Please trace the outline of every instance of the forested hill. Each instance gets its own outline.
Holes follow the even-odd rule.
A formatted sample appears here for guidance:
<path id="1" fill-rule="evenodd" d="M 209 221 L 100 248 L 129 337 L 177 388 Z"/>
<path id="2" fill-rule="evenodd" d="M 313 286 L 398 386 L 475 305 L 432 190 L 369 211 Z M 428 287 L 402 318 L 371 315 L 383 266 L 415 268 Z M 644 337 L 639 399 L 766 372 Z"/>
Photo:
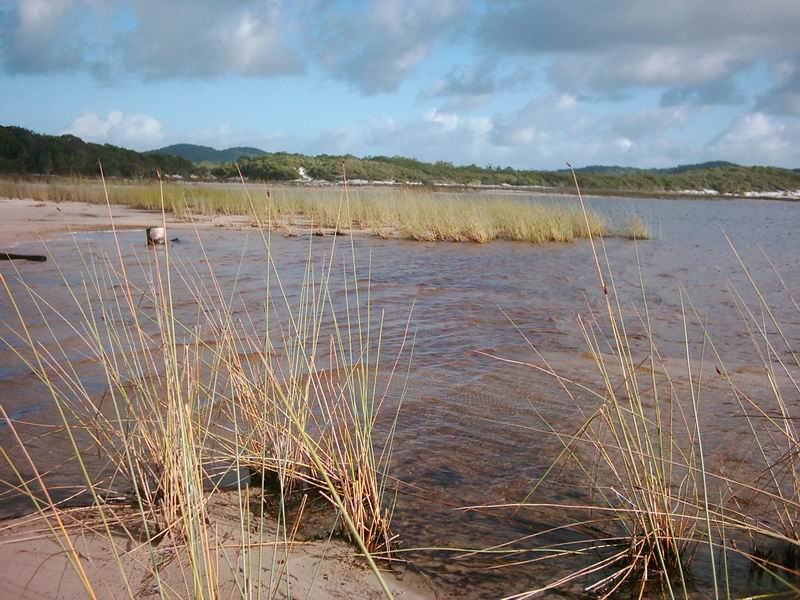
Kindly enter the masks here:
<path id="1" fill-rule="evenodd" d="M 261 156 L 267 154 L 265 151 L 252 147 L 233 147 L 220 150 L 207 146 L 192 144 L 175 144 L 151 151 L 150 153 L 165 154 L 181 157 L 193 162 L 198 163 L 206 162 L 211 163 L 233 162 L 244 156 Z"/>
<path id="2" fill-rule="evenodd" d="M 299 178 L 302 169 L 307 178 L 336 182 L 342 178 L 343 166 L 349 180 L 375 181 L 404 183 L 481 185 L 502 186 L 538 186 L 572 191 L 572 175 L 567 171 L 518 170 L 507 167 L 480 167 L 475 165 L 457 166 L 447 162 L 428 163 L 409 158 L 376 156 L 364 158 L 326 155 L 310 156 L 286 153 L 273 153 L 258 157 L 241 157 L 239 164 L 245 177 L 261 180 L 290 180 Z M 685 165 L 668 169 L 642 169 L 619 167 L 589 167 L 578 170 L 582 186 L 588 191 L 603 193 L 624 193 L 675 194 L 690 190 L 737 194 L 752 192 L 776 192 L 800 190 L 800 171 L 773 167 L 749 167 L 719 162 L 696 165 Z M 220 178 L 235 177 L 237 172 L 234 163 L 224 163 L 212 169 L 211 173 Z"/>
<path id="3" fill-rule="evenodd" d="M 98 162 L 101 162 L 106 175 L 126 177 L 153 177 L 158 169 L 164 173 L 188 176 L 198 171 L 193 163 L 185 159 L 165 154 L 146 154 L 108 144 L 104 145 L 85 142 L 79 138 L 71 135 L 52 136 L 37 134 L 26 129 L 10 126 L 0 126 L 0 173 L 26 174 L 95 176 L 99 174 Z"/>
<path id="4" fill-rule="evenodd" d="M 350 181 L 405 184 L 487 186 L 535 186 L 572 192 L 572 177 L 569 171 L 518 170 L 507 167 L 456 165 L 442 161 L 431 163 L 403 157 L 374 156 L 361 158 L 351 155 L 308 155 L 282 152 L 266 153 L 255 148 L 240 147 L 219 151 L 212 148 L 182 144 L 142 153 L 110 145 L 87 143 L 71 135 L 57 136 L 40 135 L 21 128 L 0 126 L 0 173 L 21 174 L 97 175 L 99 160 L 109 176 L 138 177 L 153 176 L 158 168 L 165 174 L 219 179 L 238 178 L 235 159 L 248 179 L 262 181 L 341 181 L 344 171 Z M 582 187 L 589 192 L 612 194 L 680 194 L 685 193 L 782 195 L 786 191 L 800 197 L 800 171 L 773 167 L 742 166 L 726 162 L 711 162 L 663 169 L 644 169 L 614 166 L 590 166 L 577 169 Z M 237 158 L 210 165 L 208 150 Z M 186 156 L 196 156 L 194 163 L 187 160 Z M 180 152 L 185 156 L 172 156 L 171 152 Z M 261 155 L 247 156 L 241 152 Z"/>

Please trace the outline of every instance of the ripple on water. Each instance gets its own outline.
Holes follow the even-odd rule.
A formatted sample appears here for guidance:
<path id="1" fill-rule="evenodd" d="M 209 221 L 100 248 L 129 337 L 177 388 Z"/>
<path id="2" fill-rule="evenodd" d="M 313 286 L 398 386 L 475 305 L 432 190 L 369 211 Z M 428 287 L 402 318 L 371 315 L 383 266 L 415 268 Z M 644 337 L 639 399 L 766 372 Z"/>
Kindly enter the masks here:
<path id="1" fill-rule="evenodd" d="M 549 425 L 567 430 L 579 421 L 579 407 L 589 406 L 593 399 L 583 394 L 572 399 L 552 378 L 529 367 L 511 364 L 485 354 L 522 362 L 539 362 L 522 333 L 560 374 L 598 384 L 575 317 L 586 312 L 586 297 L 597 301 L 599 289 L 589 247 L 585 242 L 541 246 L 501 242 L 484 245 L 419 243 L 356 238 L 353 243 L 364 266 L 371 256 L 372 301 L 375 314 L 385 310 L 386 343 L 398 343 L 413 303 L 413 326 L 416 333 L 415 359 L 394 446 L 394 474 L 406 483 L 397 499 L 396 527 L 408 547 L 486 547 L 550 528 L 564 521 L 563 511 L 543 509 L 537 513 L 454 510 L 460 506 L 521 500 L 559 452 L 559 442 L 544 432 Z M 739 375 L 758 377 L 758 369 L 729 293 L 730 281 L 750 303 L 753 297 L 721 233 L 721 225 L 738 247 L 780 315 L 792 339 L 799 339 L 800 321 L 765 263 L 757 244 L 774 260 L 792 289 L 800 279 L 795 238 L 800 222 L 798 207 L 789 203 L 590 199 L 595 208 L 611 212 L 635 209 L 662 238 L 637 244 L 653 328 L 662 341 L 661 353 L 681 358 L 683 340 L 679 287 L 684 286 L 715 340 Z M 418 553 L 414 558 L 455 597 L 482 597 L 514 592 L 551 581 L 564 571 L 556 564 L 494 571 L 475 570 L 495 564 L 485 557 L 453 562 L 451 553 Z M 221 284 L 228 287 L 238 276 L 236 310 L 245 323 L 256 318 L 264 298 L 265 260 L 263 247 L 251 235 L 242 258 L 244 232 L 211 230 L 201 233 Z M 722 386 L 710 386 L 704 396 L 703 424 L 711 461 L 722 464 L 743 459 L 735 441 L 744 424 Z M 25 376 L 6 345 L 0 348 L 0 396 L 13 418 L 49 415 L 52 410 L 41 390 L 19 384 Z M 632 241 L 610 239 L 604 244 L 626 312 L 630 309 L 631 343 L 645 343 L 630 303 L 640 304 L 639 271 Z M 273 249 L 290 300 L 298 298 L 308 246 L 307 239 L 272 237 Z M 66 306 L 53 262 L 24 270 L 41 295 Z M 54 242 L 50 248 L 69 280 L 76 282 L 80 265 L 73 242 Z M 538 502 L 580 503 L 586 491 L 570 481 L 539 493 Z M 186 264 L 203 274 L 202 255 L 193 235 L 172 250 Z M 137 232 L 119 234 L 132 265 L 146 256 Z M 54 437 L 37 458 L 46 466 L 68 450 Z M 66 348 L 74 352 L 81 343 L 75 333 L 58 326 L 55 331 Z M 112 249 L 108 233 L 86 234 L 97 251 Z M 59 472 L 60 482 L 78 475 L 74 466 L 67 465 Z M 0 321 L 13 322 L 10 306 L 0 302 Z M 320 261 L 327 252 L 328 238 L 314 242 Z M 543 542 L 571 539 L 568 532 L 545 536 Z M 178 310 L 192 311 L 193 302 L 187 297 L 176 304 Z M 701 337 L 691 338 L 691 350 L 699 354 Z M 335 288 L 331 298 L 342 303 L 344 291 Z M 0 432 L 4 448 L 10 443 L 7 427 Z M 339 247 L 339 260 L 349 255 L 349 244 Z M 48 335 L 38 322 L 33 335 Z M 0 467 L 0 479 L 11 479 L 4 467 Z"/>

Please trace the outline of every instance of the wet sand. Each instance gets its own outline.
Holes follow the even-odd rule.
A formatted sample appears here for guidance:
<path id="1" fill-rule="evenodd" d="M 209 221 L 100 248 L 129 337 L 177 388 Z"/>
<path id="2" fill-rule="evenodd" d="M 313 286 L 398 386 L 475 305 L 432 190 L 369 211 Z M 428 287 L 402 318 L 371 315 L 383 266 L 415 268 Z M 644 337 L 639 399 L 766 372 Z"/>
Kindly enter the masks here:
<path id="1" fill-rule="evenodd" d="M 162 215 L 156 212 L 134 209 L 117 205 L 111 206 L 111 216 L 107 206 L 75 202 L 40 202 L 30 199 L 8 198 L 0 198 L 0 252 L 15 248 L 19 243 L 53 239 L 60 234 L 71 232 L 102 231 L 111 229 L 111 222 L 118 230 L 141 229 L 162 223 Z M 168 227 L 178 230 L 192 230 L 196 226 L 200 228 L 223 227 L 243 227 L 249 224 L 247 217 L 219 215 L 212 217 L 198 217 L 195 222 L 190 223 L 178 220 L 168 213 L 166 219 Z"/>
<path id="2" fill-rule="evenodd" d="M 310 541 L 296 540 L 288 547 L 280 542 L 276 544 L 276 522 L 265 518 L 262 551 L 249 548 L 246 563 L 241 551 L 242 540 L 237 494 L 231 492 L 213 496 L 208 505 L 211 535 L 209 542 L 217 557 L 219 595 L 223 598 L 238 596 L 237 576 L 241 582 L 241 570 L 245 565 L 253 581 L 261 581 L 261 594 L 265 597 L 318 600 L 359 598 L 377 600 L 384 597 L 376 577 L 351 545 L 339 540 Z M 87 598 L 87 592 L 65 552 L 63 536 L 57 540 L 41 516 L 33 515 L 0 522 L 0 600 L 38 600 L 43 598 L 76 599 Z M 159 592 L 152 573 L 153 554 L 147 547 L 118 529 L 112 545 L 93 509 L 67 510 L 62 517 L 87 575 L 98 598 L 125 598 L 132 593 L 135 598 L 159 598 Z M 168 538 L 151 549 L 160 565 L 159 576 L 163 587 L 181 597 L 191 597 L 191 581 L 187 565 L 173 558 Z M 427 600 L 437 598 L 428 578 L 400 567 L 383 570 L 383 576 L 397 600 Z M 120 522 L 137 523 L 140 519 L 132 510 L 116 507 Z M 120 557 L 124 576 L 114 555 L 115 550 Z"/>

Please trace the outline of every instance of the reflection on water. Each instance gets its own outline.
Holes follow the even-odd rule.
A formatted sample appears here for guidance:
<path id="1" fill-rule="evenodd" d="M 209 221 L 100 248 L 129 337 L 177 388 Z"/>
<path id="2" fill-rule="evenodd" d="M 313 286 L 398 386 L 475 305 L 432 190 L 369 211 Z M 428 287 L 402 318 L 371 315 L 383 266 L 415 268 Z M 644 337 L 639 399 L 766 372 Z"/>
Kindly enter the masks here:
<path id="1" fill-rule="evenodd" d="M 563 524 L 563 510 L 457 510 L 465 506 L 520 501 L 558 453 L 558 441 L 542 432 L 542 418 L 562 429 L 578 422 L 577 406 L 550 377 L 533 369 L 495 359 L 487 355 L 537 362 L 523 335 L 541 352 L 558 372 L 596 384 L 574 316 L 600 293 L 588 243 L 536 245 L 500 242 L 486 245 L 379 241 L 357 236 L 353 242 L 364 274 L 370 265 L 374 307 L 385 311 L 387 343 L 398 342 L 413 304 L 412 322 L 416 332 L 413 369 L 396 436 L 393 473 L 401 482 L 394 525 L 408 548 L 485 548 Z M 728 281 L 749 292 L 722 231 L 729 233 L 775 308 L 792 340 L 797 340 L 798 319 L 760 251 L 769 256 L 792 290 L 800 280 L 796 231 L 800 225 L 800 208 L 791 203 L 743 201 L 592 199 L 591 204 L 601 211 L 621 213 L 634 210 L 648 222 L 654 239 L 637 245 L 653 326 L 663 354 L 681 358 L 683 340 L 679 288 L 684 285 L 730 367 L 746 372 L 753 369 L 752 349 L 729 296 Z M 455 560 L 456 552 L 430 551 L 413 553 L 413 559 L 444 587 L 449 597 L 482 597 L 521 591 L 553 581 L 565 567 L 549 563 L 494 570 L 498 559 L 484 556 Z M 262 248 L 251 233 L 240 265 L 247 232 L 208 230 L 201 236 L 222 284 L 237 278 L 243 305 L 263 303 L 265 263 Z M 11 417 L 26 423 L 45 425 L 57 421 L 43 389 L 4 343 L 0 349 L 0 397 Z M 724 388 L 709 381 L 701 421 L 711 462 L 740 458 L 734 433 L 744 426 Z M 640 304 L 639 275 L 633 241 L 612 239 L 604 243 L 617 288 L 625 300 Z M 71 452 L 48 437 L 36 438 L 47 429 L 28 424 L 29 449 L 42 467 L 58 467 L 48 476 L 52 486 L 75 482 L 75 467 L 60 464 Z M 309 239 L 274 236 L 272 249 L 290 296 L 297 293 L 309 246 Z M 43 264 L 0 264 L 4 275 L 13 281 L 15 266 L 35 292 L 59 304 L 60 276 L 53 261 Z M 81 267 L 72 240 L 52 242 L 49 247 L 66 277 L 77 283 Z M 576 487 L 554 485 L 541 492 L 536 501 L 579 504 L 583 493 Z M 120 233 L 123 250 L 132 266 L 149 256 L 140 232 Z M 203 264 L 199 244 L 187 234 L 171 250 L 186 266 Z M 99 251 L 113 252 L 109 233 L 79 234 L 80 244 L 90 243 Z M 47 345 L 47 336 L 30 303 L 22 307 L 35 325 L 32 333 Z M 5 491 L 0 515 L 22 510 L 20 501 Z M 55 333 L 66 348 L 78 344 L 78 332 L 60 329 Z M 0 321 L 15 322 L 11 306 L 4 299 L 0 306 Z M 319 260 L 329 249 L 330 239 L 312 241 Z M 559 532 L 540 541 L 549 542 L 573 540 L 575 533 Z M 6 449 L 12 445 L 8 427 L 0 427 L 0 441 Z M 342 262 L 349 251 L 349 241 L 339 243 Z M 0 477 L 10 482 L 15 478 L 3 464 Z M 102 393 L 103 383 L 99 377 L 92 392 Z M 2 337 L 14 343 L 5 327 Z M 702 339 L 691 340 L 694 350 Z"/>

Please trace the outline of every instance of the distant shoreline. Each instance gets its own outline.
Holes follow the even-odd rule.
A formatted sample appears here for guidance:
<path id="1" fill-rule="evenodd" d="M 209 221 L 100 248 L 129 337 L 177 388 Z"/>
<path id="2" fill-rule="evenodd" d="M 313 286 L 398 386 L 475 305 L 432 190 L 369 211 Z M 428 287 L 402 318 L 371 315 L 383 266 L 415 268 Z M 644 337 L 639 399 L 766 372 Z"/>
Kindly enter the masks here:
<path id="1" fill-rule="evenodd" d="M 403 183 L 372 181 L 348 180 L 347 185 L 353 189 L 380 189 L 415 190 L 442 193 L 493 193 L 514 195 L 577 196 L 577 191 L 572 187 L 558 187 L 515 185 L 489 185 L 446 183 L 424 184 L 419 182 Z M 615 189 L 582 187 L 581 192 L 585 196 L 657 199 L 672 200 L 676 199 L 731 200 L 768 200 L 794 202 L 800 201 L 800 190 L 766 191 L 755 191 L 743 193 L 725 193 L 714 190 L 699 190 L 689 189 L 678 192 L 640 189 Z M 341 188 L 344 182 L 312 181 L 277 181 L 249 179 L 245 177 L 246 184 L 279 188 L 293 188 L 322 189 Z M 28 174 L 0 174 L 0 180 L 49 181 L 66 181 L 77 180 L 100 181 L 100 177 Z M 241 186 L 240 180 L 219 180 L 199 177 L 193 178 L 186 178 L 178 176 L 165 176 L 166 181 L 186 185 Z M 158 180 L 143 178 L 107 177 L 109 181 L 140 183 Z"/>
<path id="2" fill-rule="evenodd" d="M 352 187 L 387 185 L 431 190 L 488 191 L 513 190 L 527 193 L 574 194 L 571 169 L 550 170 L 469 164 L 455 164 L 445 161 L 428 162 L 404 156 L 311 155 L 287 152 L 267 152 L 252 148 L 230 148 L 221 153 L 211 148 L 183 144 L 149 152 L 140 152 L 116 146 L 88 143 L 76 137 L 41 135 L 15 126 L 0 126 L 0 166 L 6 178 L 20 177 L 37 178 L 36 173 L 52 173 L 61 178 L 95 178 L 99 173 L 101 164 L 106 177 L 152 178 L 159 172 L 168 180 L 192 182 L 208 181 L 220 182 L 237 181 L 241 175 L 250 181 L 278 182 L 282 185 L 336 186 L 345 178 Z M 575 168 L 582 189 L 592 195 L 680 198 L 711 197 L 800 200 L 800 168 L 745 165 L 724 161 L 708 161 L 665 168 L 644 168 L 608 165 L 593 165 Z"/>

